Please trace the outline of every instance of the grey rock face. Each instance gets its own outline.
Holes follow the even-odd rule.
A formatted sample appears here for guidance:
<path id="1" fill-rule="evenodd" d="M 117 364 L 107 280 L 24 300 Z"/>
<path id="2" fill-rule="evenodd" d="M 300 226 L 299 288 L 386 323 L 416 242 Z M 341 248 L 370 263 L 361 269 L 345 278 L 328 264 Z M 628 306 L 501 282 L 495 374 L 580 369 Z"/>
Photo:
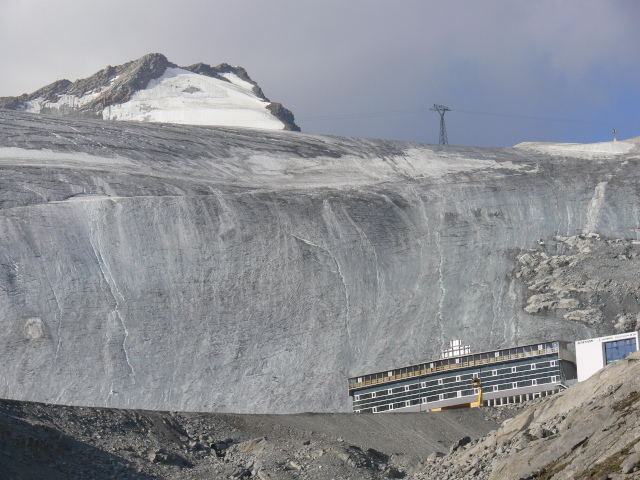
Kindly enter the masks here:
<path id="1" fill-rule="evenodd" d="M 632 239 L 637 235 L 638 153 L 584 160 L 521 150 L 449 147 L 250 130 L 72 120 L 0 110 L 0 362 L 0 397 L 61 403 L 180 410 L 259 412 L 341 411 L 349 410 L 346 377 L 438 357 L 450 339 L 459 338 L 478 350 L 558 338 L 572 340 L 615 331 L 613 326 L 524 312 L 527 286 L 515 274 L 520 264 L 516 257 L 542 239 L 578 234 L 588 225 L 603 237 Z M 42 323 L 42 337 L 27 339 L 27 323 L 37 317 Z M 601 200 L 595 212 L 592 200 L 597 187 Z"/>
<path id="2" fill-rule="evenodd" d="M 193 72 L 201 74 L 224 81 L 230 81 L 220 74 L 225 73 L 233 73 L 241 79 L 253 85 L 253 91 L 261 98 L 266 101 L 270 101 L 264 94 L 256 82 L 251 79 L 245 69 L 241 67 L 235 67 L 225 63 L 219 65 L 214 67 L 203 63 L 199 63 L 182 68 Z"/>
<path id="3" fill-rule="evenodd" d="M 137 91 L 145 88 L 150 80 L 160 77 L 168 67 L 176 67 L 160 54 L 149 54 L 137 60 L 116 67 L 108 66 L 90 77 L 72 82 L 68 80 L 59 80 L 30 94 L 24 94 L 19 97 L 0 97 L 0 108 L 16 110 L 24 110 L 26 102 L 39 98 L 51 102 L 57 102 L 60 96 L 65 95 L 80 97 L 85 94 L 106 89 L 103 93 L 88 103 L 76 108 L 56 109 L 44 107 L 41 113 L 75 117 L 102 118 L 102 111 L 106 106 L 124 103 L 130 99 L 132 94 Z"/>

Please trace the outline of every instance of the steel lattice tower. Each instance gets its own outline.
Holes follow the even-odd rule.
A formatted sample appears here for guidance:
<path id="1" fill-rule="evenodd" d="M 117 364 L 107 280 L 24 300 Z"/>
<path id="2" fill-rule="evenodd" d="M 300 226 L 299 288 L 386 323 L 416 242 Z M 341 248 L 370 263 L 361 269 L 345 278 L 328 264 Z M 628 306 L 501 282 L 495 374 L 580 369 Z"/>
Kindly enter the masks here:
<path id="1" fill-rule="evenodd" d="M 444 117 L 446 111 L 450 111 L 450 108 L 442 105 L 435 104 L 429 109 L 436 111 L 440 114 L 440 124 L 439 145 L 448 145 L 448 141 L 445 124 Z"/>

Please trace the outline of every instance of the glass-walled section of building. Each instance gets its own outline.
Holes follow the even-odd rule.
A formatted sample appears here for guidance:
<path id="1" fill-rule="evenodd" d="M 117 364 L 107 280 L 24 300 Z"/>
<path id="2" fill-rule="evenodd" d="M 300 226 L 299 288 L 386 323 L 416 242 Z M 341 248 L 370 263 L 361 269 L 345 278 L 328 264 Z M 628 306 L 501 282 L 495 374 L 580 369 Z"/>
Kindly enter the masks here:
<path id="1" fill-rule="evenodd" d="M 606 363 L 607 364 L 626 358 L 629 354 L 637 351 L 636 338 L 630 338 L 621 340 L 606 342 L 604 344 Z"/>

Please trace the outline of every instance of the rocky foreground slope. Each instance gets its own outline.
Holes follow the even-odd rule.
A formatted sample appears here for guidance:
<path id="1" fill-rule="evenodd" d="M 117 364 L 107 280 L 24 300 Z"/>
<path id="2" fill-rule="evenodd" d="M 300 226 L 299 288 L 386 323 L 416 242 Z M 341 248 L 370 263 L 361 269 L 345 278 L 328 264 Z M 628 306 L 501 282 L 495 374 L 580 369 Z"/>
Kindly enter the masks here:
<path id="1" fill-rule="evenodd" d="M 609 365 L 586 381 L 526 409 L 517 416 L 504 422 L 501 428 L 479 440 L 470 442 L 461 448 L 454 446 L 447 456 L 432 455 L 429 467 L 413 478 L 420 479 L 542 479 L 640 479 L 640 351 L 625 359 Z"/>
<path id="2" fill-rule="evenodd" d="M 457 479 L 640 479 L 640 352 L 609 366 L 585 382 L 555 396 L 537 400 L 520 406 L 519 414 L 509 407 L 470 409 L 434 413 L 251 415 L 163 412 L 56 406 L 12 401 L 0 401 L 0 468 L 6 479 L 46 478 L 50 479 L 79 478 L 207 479 L 212 478 L 298 479 L 374 479 L 397 478 L 452 480 Z"/>
<path id="3" fill-rule="evenodd" d="M 554 339 L 575 340 L 635 328 L 638 311 L 636 243 L 640 224 L 640 152 L 637 139 L 558 152 L 531 147 L 495 148 L 450 147 L 259 130 L 71 119 L 0 110 L 0 351 L 0 397 L 75 405 L 191 411 L 262 412 L 349 411 L 346 377 L 436 358 L 454 337 L 478 351 Z M 591 241 L 593 252 L 604 252 L 597 261 L 580 244 Z"/>
<path id="4" fill-rule="evenodd" d="M 450 444 L 467 435 L 479 437 L 499 425 L 483 411 L 447 412 L 436 415 L 417 414 L 387 415 L 323 414 L 259 415 L 211 414 L 68 407 L 0 400 L 0 471 L 3 479 L 38 478 L 56 479 L 69 478 L 163 478 L 190 479 L 257 478 L 261 479 L 324 478 L 400 478 L 406 476 L 406 469 L 415 469 L 431 452 L 448 449 Z"/>

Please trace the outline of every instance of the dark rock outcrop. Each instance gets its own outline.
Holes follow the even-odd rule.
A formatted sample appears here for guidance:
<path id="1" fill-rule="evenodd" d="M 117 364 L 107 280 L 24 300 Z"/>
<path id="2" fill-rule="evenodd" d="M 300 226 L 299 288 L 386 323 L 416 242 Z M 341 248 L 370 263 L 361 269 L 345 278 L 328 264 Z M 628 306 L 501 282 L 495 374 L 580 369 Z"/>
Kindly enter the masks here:
<path id="1" fill-rule="evenodd" d="M 342 478 L 381 480 L 392 478 L 404 478 L 437 446 L 450 443 L 457 436 L 465 434 L 477 439 L 500 425 L 479 411 L 443 412 L 438 415 L 411 414 L 378 416 L 341 414 L 259 415 L 236 415 L 209 413 L 161 412 L 75 407 L 0 400 L 0 475 L 3 479 L 32 478 L 60 479 L 87 478 L 98 480 L 118 478 L 143 479 L 210 479 L 247 478 L 263 480 L 303 478 L 323 480 Z M 343 434 L 348 440 L 336 439 Z"/>
<path id="2" fill-rule="evenodd" d="M 293 113 L 289 110 L 285 108 L 279 103 L 271 102 L 267 107 L 268 110 L 285 124 L 285 130 L 294 131 L 300 131 L 300 128 L 295 124 L 294 117 Z"/>

